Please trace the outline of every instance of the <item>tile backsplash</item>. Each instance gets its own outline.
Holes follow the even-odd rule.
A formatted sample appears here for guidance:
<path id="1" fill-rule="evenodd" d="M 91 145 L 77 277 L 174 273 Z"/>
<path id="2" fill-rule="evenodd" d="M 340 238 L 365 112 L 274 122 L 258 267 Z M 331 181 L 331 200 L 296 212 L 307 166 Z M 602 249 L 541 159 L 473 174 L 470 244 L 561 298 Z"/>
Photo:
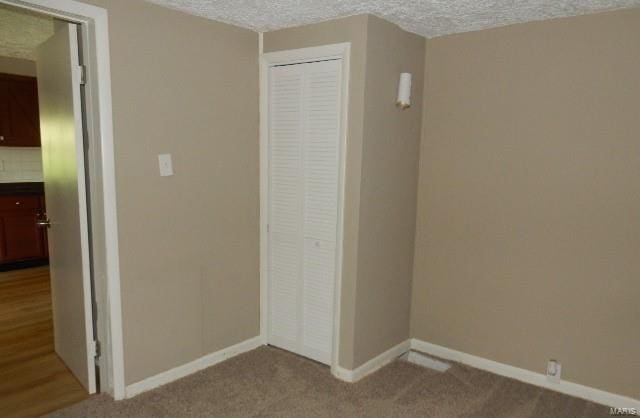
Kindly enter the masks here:
<path id="1" fill-rule="evenodd" d="M 11 147 L 0 147 L 0 183 L 35 182 L 43 182 L 42 161 L 41 148 Z"/>

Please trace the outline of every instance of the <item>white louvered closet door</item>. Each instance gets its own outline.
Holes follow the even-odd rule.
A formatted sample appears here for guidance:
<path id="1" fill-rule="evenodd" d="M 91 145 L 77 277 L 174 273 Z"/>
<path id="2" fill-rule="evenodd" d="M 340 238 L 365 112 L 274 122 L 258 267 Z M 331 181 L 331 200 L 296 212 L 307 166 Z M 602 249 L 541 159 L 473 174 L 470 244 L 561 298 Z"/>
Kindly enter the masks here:
<path id="1" fill-rule="evenodd" d="M 330 365 L 333 343 L 333 322 L 337 237 L 341 85 L 341 59 L 274 67 L 270 69 L 269 171 L 269 343 Z"/>

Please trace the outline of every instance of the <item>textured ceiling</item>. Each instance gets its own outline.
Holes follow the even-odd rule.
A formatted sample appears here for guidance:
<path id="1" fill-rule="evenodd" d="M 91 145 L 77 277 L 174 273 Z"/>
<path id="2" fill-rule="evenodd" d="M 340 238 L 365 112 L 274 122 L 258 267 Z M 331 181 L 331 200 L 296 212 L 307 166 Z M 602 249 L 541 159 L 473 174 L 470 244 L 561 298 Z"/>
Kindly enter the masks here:
<path id="1" fill-rule="evenodd" d="M 263 32 L 286 27 L 296 26 L 341 17 L 365 13 L 373 14 L 395 23 L 404 29 L 428 37 L 433 37 L 494 27 L 523 22 L 586 14 L 601 11 L 640 6 L 640 0 L 147 0 L 155 3 L 189 13 Z"/>
<path id="2" fill-rule="evenodd" d="M 17 11 L 11 8 L 0 7 L 0 56 L 28 59 L 33 60 L 35 47 L 50 37 L 53 33 L 53 19 L 44 17 L 25 11 Z"/>

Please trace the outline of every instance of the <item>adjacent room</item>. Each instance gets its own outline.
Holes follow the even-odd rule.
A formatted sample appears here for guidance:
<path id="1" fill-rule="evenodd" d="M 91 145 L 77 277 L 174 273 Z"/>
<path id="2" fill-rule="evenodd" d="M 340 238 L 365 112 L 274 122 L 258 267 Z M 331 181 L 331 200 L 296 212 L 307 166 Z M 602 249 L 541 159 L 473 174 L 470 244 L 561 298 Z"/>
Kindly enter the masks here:
<path id="1" fill-rule="evenodd" d="M 640 411 L 640 256 L 640 0 L 568 0 L 517 2 L 411 1 L 51 0 L 0 0 L 0 417 L 188 416 L 427 416 L 522 417 L 638 415 Z"/>

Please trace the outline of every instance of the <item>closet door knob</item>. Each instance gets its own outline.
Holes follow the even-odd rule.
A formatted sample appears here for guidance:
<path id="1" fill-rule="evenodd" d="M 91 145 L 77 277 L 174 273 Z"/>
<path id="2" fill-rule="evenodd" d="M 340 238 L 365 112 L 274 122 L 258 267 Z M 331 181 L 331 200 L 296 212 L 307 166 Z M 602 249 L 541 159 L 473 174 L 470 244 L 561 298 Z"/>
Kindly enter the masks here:
<path id="1" fill-rule="evenodd" d="M 4 141 L 5 137 L 4 139 L 4 136 L 0 135 L 0 141 Z"/>

